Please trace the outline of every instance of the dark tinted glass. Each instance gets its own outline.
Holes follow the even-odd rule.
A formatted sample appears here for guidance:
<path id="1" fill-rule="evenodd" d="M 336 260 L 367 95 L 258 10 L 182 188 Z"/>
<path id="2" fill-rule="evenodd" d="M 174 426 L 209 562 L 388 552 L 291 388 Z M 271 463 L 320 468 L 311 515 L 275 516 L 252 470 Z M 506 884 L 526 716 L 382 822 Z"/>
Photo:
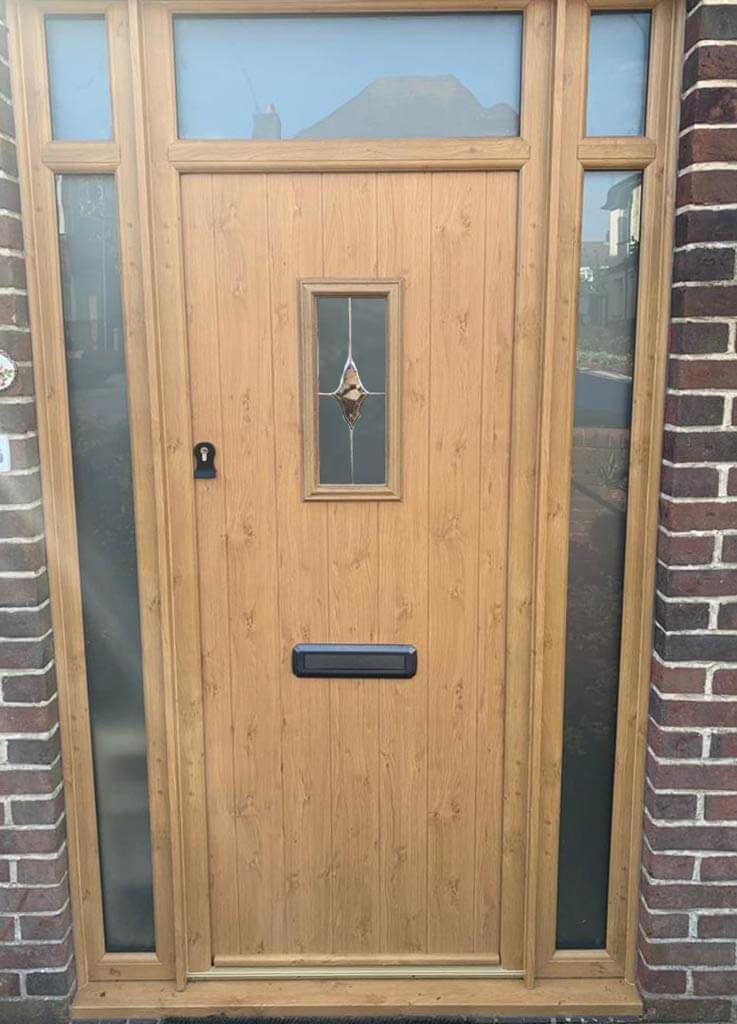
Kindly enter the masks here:
<path id="1" fill-rule="evenodd" d="M 178 124 L 181 138 L 258 138 L 279 139 L 469 137 L 518 135 L 519 127 L 522 16 L 518 13 L 487 13 L 437 14 L 254 16 L 177 16 L 174 21 Z"/>
<path id="2" fill-rule="evenodd" d="M 352 335 L 353 357 L 360 368 L 361 378 L 365 387 L 371 391 L 384 391 L 386 380 L 386 303 L 383 298 L 354 296 L 351 303 L 353 320 Z"/>
<path id="3" fill-rule="evenodd" d="M 106 942 L 110 952 L 150 950 L 154 948 L 153 899 L 136 549 L 117 224 L 117 205 L 114 177 L 62 175 L 57 182 L 66 361 L 87 675 L 90 709 Z"/>
<path id="4" fill-rule="evenodd" d="M 606 940 L 606 917 L 619 665 L 637 284 L 642 183 L 640 172 L 589 172 L 585 174 L 577 340 L 568 580 L 564 727 L 557 934 L 558 948 L 604 948 Z"/>
<path id="5" fill-rule="evenodd" d="M 112 122 L 109 81 L 106 24 L 104 16 L 53 15 L 45 18 L 49 85 L 53 139 L 59 140 L 105 140 L 112 138 Z"/>
<path id="6" fill-rule="evenodd" d="M 319 479 L 321 484 L 383 484 L 386 480 L 386 425 L 387 301 L 384 296 L 317 297 L 317 330 L 319 394 Z"/>
<path id="7" fill-rule="evenodd" d="M 589 35 L 588 91 L 586 134 L 590 136 L 635 136 L 644 134 L 645 129 L 650 23 L 650 13 L 646 11 L 596 11 L 591 13 Z"/>
<path id="8" fill-rule="evenodd" d="M 320 392 L 332 392 L 338 385 L 347 359 L 348 319 L 348 300 L 344 297 L 319 296 L 317 300 L 318 362 L 319 386 Z"/>
<path id="9" fill-rule="evenodd" d="M 351 438 L 338 404 L 332 396 L 320 396 L 319 401 L 319 466 L 321 483 L 342 484 L 351 484 Z"/>
<path id="10" fill-rule="evenodd" d="M 386 402 L 385 396 L 371 396 L 364 404 L 361 417 L 354 429 L 354 450 L 355 470 L 354 483 L 371 484 L 383 484 L 386 480 Z"/>

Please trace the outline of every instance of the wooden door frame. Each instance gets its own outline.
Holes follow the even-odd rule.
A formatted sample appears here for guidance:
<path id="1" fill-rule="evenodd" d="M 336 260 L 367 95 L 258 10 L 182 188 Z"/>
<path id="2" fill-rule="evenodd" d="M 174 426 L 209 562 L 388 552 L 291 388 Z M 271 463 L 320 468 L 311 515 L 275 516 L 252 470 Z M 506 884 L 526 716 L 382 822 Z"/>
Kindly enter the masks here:
<path id="1" fill-rule="evenodd" d="M 136 83 L 130 60 L 128 7 L 105 0 L 73 0 L 62 4 L 32 0 L 8 5 L 16 128 L 37 401 L 52 620 L 58 688 L 74 940 L 78 981 L 128 978 L 163 979 L 171 977 L 174 963 L 172 925 L 172 844 L 167 740 L 161 608 L 166 604 L 161 543 L 163 527 L 156 522 L 156 491 L 150 481 L 160 479 L 148 327 L 143 313 L 148 280 L 141 257 L 146 230 L 136 216 L 136 128 L 133 99 Z M 152 857 L 155 898 L 155 953 L 110 953 L 105 950 L 99 854 L 79 570 L 76 559 L 77 537 L 67 393 L 55 176 L 64 172 L 114 175 L 117 190 L 118 220 L 138 567 Z M 52 141 L 43 23 L 44 14 L 60 12 L 106 14 L 114 140 L 109 142 L 73 143 Z"/>
<path id="2" fill-rule="evenodd" d="M 76 947 L 80 985 L 112 978 L 170 978 L 183 990 L 190 975 L 203 975 L 210 968 L 209 908 L 196 547 L 179 187 L 181 173 L 237 171 L 511 169 L 519 171 L 518 262 L 512 416 L 511 501 L 505 742 L 502 964 L 532 987 L 538 979 L 634 976 L 651 613 L 664 378 L 682 14 L 678 0 L 323 0 L 10 0 L 14 84 L 46 505 L 54 633 L 57 650 Z M 138 530 L 147 537 L 138 567 L 154 617 L 143 631 L 160 633 L 162 644 L 147 643 L 145 690 L 156 891 L 157 955 L 104 953 L 78 574 L 63 553 L 76 547 L 61 314 L 53 173 L 115 172 L 119 192 L 123 289 L 125 300 Z M 583 169 L 643 169 L 646 196 L 642 230 L 620 695 L 607 950 L 555 952 L 557 817 L 545 812 L 560 800 L 567 541 L 577 281 L 581 186 Z M 176 139 L 171 18 L 174 11 L 203 12 L 509 10 L 524 11 L 521 134 L 510 139 L 372 142 L 193 142 Z M 108 143 L 51 142 L 41 18 L 51 12 L 107 12 L 116 141 Z M 653 22 L 646 138 L 586 139 L 583 134 L 587 11 L 592 8 L 653 10 Z"/>
<path id="3" fill-rule="evenodd" d="M 158 98 L 150 120 L 149 151 L 152 201 L 157 212 L 153 232 L 158 294 L 167 298 L 159 309 L 160 338 L 186 336 L 181 243 L 179 177 L 183 173 L 318 170 L 344 171 L 369 170 L 517 169 L 520 174 L 517 295 L 513 398 L 512 472 L 521 482 L 514 501 L 518 529 L 510 550 L 508 675 L 517 683 L 507 704 L 505 730 L 512 750 L 526 750 L 532 626 L 533 560 L 527 537 L 534 532 L 536 432 L 529 429 L 529 408 L 537 408 L 537 382 L 544 290 L 546 120 L 544 108 L 550 80 L 550 5 L 540 2 L 521 4 L 509 0 L 431 3 L 432 9 L 525 10 L 521 138 L 479 140 L 314 142 L 193 142 L 177 140 L 172 53 L 172 15 L 177 12 L 203 9 L 188 0 L 158 0 L 145 6 L 146 90 Z M 190 409 L 181 396 L 189 396 L 187 348 L 161 344 L 162 374 L 169 383 L 170 400 L 166 405 L 164 429 L 171 519 L 171 557 L 178 568 L 174 603 L 179 613 L 174 627 L 185 643 L 174 643 L 180 712 L 181 791 L 190 795 L 181 807 L 184 842 L 180 897 L 187 909 L 186 951 L 187 975 L 203 978 L 211 975 L 207 839 L 200 825 L 205 818 L 204 753 L 202 719 L 194 499 L 191 469 Z M 526 795 L 529 782 L 524 759 L 507 759 L 505 767 L 505 829 L 502 894 L 501 974 L 524 970 L 524 935 L 518 909 L 525 901 Z M 333 0 L 318 9 L 346 11 L 426 10 L 425 0 Z M 228 0 L 208 8 L 228 12 L 262 10 L 315 11 L 315 3 L 286 0 L 265 4 Z M 532 388 L 520 388 L 519 381 L 532 381 Z"/>

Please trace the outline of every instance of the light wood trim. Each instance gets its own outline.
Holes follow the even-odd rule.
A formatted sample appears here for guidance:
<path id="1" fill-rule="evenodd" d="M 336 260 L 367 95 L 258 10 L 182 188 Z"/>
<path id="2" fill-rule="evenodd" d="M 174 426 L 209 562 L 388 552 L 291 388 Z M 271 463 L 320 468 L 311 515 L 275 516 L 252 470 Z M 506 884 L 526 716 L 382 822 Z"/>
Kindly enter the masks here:
<path id="1" fill-rule="evenodd" d="M 117 4 L 121 4 L 122 0 L 19 0 L 21 6 L 35 10 L 42 15 L 48 13 L 56 15 L 63 14 L 92 14 L 103 15 Z"/>
<path id="2" fill-rule="evenodd" d="M 135 985 L 120 982 L 86 986 L 78 992 L 73 1005 L 74 1016 L 83 1019 L 113 1017 L 135 1014 L 137 1018 L 184 1015 L 202 1017 L 220 1013 L 227 1017 L 362 1016 L 370 1006 L 371 1016 L 521 1016 L 559 1016 L 562 1006 L 569 1015 L 640 1015 L 643 1006 L 634 987 L 617 979 L 548 980 L 529 990 L 521 980 L 506 979 L 408 980 L 314 981 L 230 981 L 223 979 L 189 984 L 184 991 L 176 991 L 171 984 L 145 982 Z"/>
<path id="3" fill-rule="evenodd" d="M 541 841 L 541 869 L 538 887 L 538 976 L 578 977 L 611 974 L 632 976 L 635 952 L 642 806 L 642 785 L 650 655 L 651 603 L 659 464 L 659 426 L 662 416 L 672 200 L 672 183 L 662 186 L 666 167 L 673 171 L 672 155 L 676 137 L 673 108 L 677 103 L 679 57 L 675 27 L 683 17 L 678 4 L 664 0 L 654 9 L 646 140 L 627 139 L 605 162 L 604 151 L 613 140 L 576 139 L 576 126 L 583 131 L 585 52 L 585 26 L 589 5 L 583 0 L 569 0 L 563 73 L 568 82 L 566 130 L 560 148 L 562 188 L 558 230 L 557 297 L 552 321 L 550 395 L 546 407 L 550 440 L 544 459 L 548 466 L 542 581 L 545 589 L 539 644 L 546 710 L 542 741 L 541 805 L 558 808 L 560 794 L 571 443 L 580 233 L 580 213 L 583 164 L 599 169 L 636 168 L 633 143 L 653 145 L 652 160 L 645 164 L 633 415 L 631 445 L 616 761 L 606 950 L 555 951 L 558 844 L 558 815 L 549 814 Z M 583 161 L 572 159 L 574 149 Z"/>
<path id="4" fill-rule="evenodd" d="M 400 405 L 401 333 L 401 282 L 396 279 L 359 279 L 354 280 L 322 279 L 300 281 L 301 336 L 302 352 L 303 494 L 304 500 L 356 501 L 377 500 L 398 500 L 401 496 L 401 412 Z M 319 477 L 319 446 L 318 347 L 316 313 L 317 297 L 340 296 L 376 296 L 386 298 L 386 368 L 385 387 L 386 439 L 385 452 L 387 479 L 384 485 L 350 484 L 321 484 Z"/>
<path id="5" fill-rule="evenodd" d="M 214 966 L 231 968 L 246 967 L 319 965 L 360 966 L 425 965 L 468 965 L 499 966 L 499 956 L 486 954 L 454 955 L 419 953 L 387 955 L 339 955 L 335 954 L 289 955 L 236 956 L 216 955 L 213 960 Z"/>
<path id="6" fill-rule="evenodd" d="M 540 775 L 530 737 L 535 724 L 532 716 L 535 566 L 535 533 L 540 395 L 540 367 L 543 349 L 544 291 L 546 252 L 545 222 L 548 204 L 550 125 L 550 97 L 552 93 L 554 2 L 536 2 L 526 10 L 523 37 L 522 133 L 531 141 L 533 159 L 520 171 L 518 201 L 518 243 L 511 427 L 509 547 L 507 577 L 507 624 L 501 932 L 501 962 L 507 968 L 524 970 L 528 986 L 534 984 L 534 961 L 530 954 L 536 927 L 534 902 L 530 898 L 529 878 L 534 877 L 537 845 L 536 830 L 531 827 L 530 812 Z"/>
<path id="7" fill-rule="evenodd" d="M 530 144 L 523 138 L 492 138 L 488 139 L 386 140 L 287 140 L 274 142 L 269 140 L 178 140 L 168 147 L 169 160 L 181 173 L 193 173 L 287 171 L 323 171 L 478 169 L 519 169 L 530 159 Z"/>
<path id="8" fill-rule="evenodd" d="M 645 10 L 653 10 L 662 0 L 586 0 L 587 6 L 593 10 L 597 10 L 601 9 L 609 11 L 625 10 L 632 10 L 636 11 Z"/>
<path id="9" fill-rule="evenodd" d="M 155 500 L 150 488 L 150 456 L 145 335 L 140 316 L 140 238 L 137 231 L 136 190 L 130 162 L 121 167 L 117 143 L 49 143 L 50 127 L 43 18 L 45 6 L 23 5 L 13 8 L 14 90 L 19 115 L 18 136 L 31 303 L 37 392 L 46 399 L 38 406 L 45 498 L 50 511 L 47 534 L 65 772 L 74 932 L 80 979 L 169 978 L 171 896 L 169 878 L 168 803 L 165 780 L 165 762 L 158 739 L 162 733 L 157 560 L 152 514 Z M 99 855 L 78 563 L 69 553 L 77 551 L 56 211 L 54 172 L 113 173 L 116 169 L 119 236 L 137 544 L 141 633 L 146 718 L 152 860 L 155 894 L 156 953 L 113 954 L 105 952 Z M 117 139 L 132 140 L 131 78 L 125 6 L 74 3 L 74 13 L 106 11 L 114 128 Z M 43 154 L 53 156 L 47 165 Z"/>
<path id="10" fill-rule="evenodd" d="M 578 144 L 578 158 L 585 170 L 645 169 L 656 159 L 656 143 L 651 139 L 644 137 L 639 138 L 621 137 L 606 138 L 602 137 L 587 137 Z"/>
<path id="11" fill-rule="evenodd" d="M 98 142 L 72 142 L 50 141 L 42 147 L 41 160 L 54 173 L 107 173 L 114 172 L 120 164 L 120 150 L 118 144 L 112 141 Z"/>
<path id="12" fill-rule="evenodd" d="M 173 861 L 175 869 L 176 979 L 183 987 L 187 970 L 207 970 L 211 963 L 210 897 L 206 819 L 200 629 L 195 502 L 193 488 L 190 386 L 187 348 L 181 229 L 181 202 L 178 173 L 168 159 L 168 148 L 176 126 L 171 22 L 167 8 L 148 4 L 141 7 L 143 48 L 144 96 L 156 96 L 156 102 L 145 103 L 147 137 L 146 172 L 149 185 L 152 288 L 156 299 L 153 343 L 159 375 L 160 452 L 162 479 L 160 528 L 165 533 L 169 587 L 167 644 L 170 655 L 168 686 L 168 720 L 169 748 L 178 774 L 172 780 Z"/>
<path id="13" fill-rule="evenodd" d="M 166 8 L 172 13 L 201 13 L 205 11 L 209 14 L 224 13 L 231 14 L 278 13 L 282 14 L 295 13 L 396 13 L 484 11 L 523 11 L 533 0 L 153 0 L 155 4 Z"/>
<path id="14" fill-rule="evenodd" d="M 190 973 L 189 980 L 205 981 L 210 979 L 275 980 L 346 980 L 366 978 L 386 979 L 409 978 L 480 978 L 521 977 L 521 971 L 509 971 L 496 964 L 491 964 L 437 961 L 433 963 L 385 963 L 377 959 L 374 963 L 354 963 L 322 962 L 294 964 L 216 965 L 207 971 Z"/>
<path id="15" fill-rule="evenodd" d="M 107 12 L 114 133 L 125 156 L 116 173 L 120 248 L 120 268 L 124 317 L 129 414 L 137 553 L 149 802 L 153 881 L 156 953 L 159 963 L 156 976 L 152 964 L 146 974 L 170 979 L 173 972 L 172 928 L 173 902 L 171 871 L 171 838 L 165 733 L 164 678 L 161 641 L 162 580 L 159 561 L 159 539 L 156 528 L 157 496 L 150 483 L 154 476 L 154 449 L 150 408 L 153 377 L 145 313 L 138 183 L 135 158 L 136 146 L 128 8 L 122 5 L 112 5 Z M 140 965 L 135 957 L 121 961 L 136 977 L 135 968 Z M 111 977 L 120 976 L 108 953 L 101 967 L 110 963 Z"/>
<path id="16" fill-rule="evenodd" d="M 531 708 L 531 755 L 529 829 L 530 847 L 525 916 L 531 924 L 526 935 L 525 960 L 525 980 L 531 986 L 540 967 L 550 956 L 550 885 L 554 901 L 557 880 L 551 877 L 549 862 L 551 848 L 550 825 L 557 815 L 545 812 L 551 806 L 546 785 L 546 748 L 557 725 L 550 721 L 545 691 L 550 676 L 544 659 L 552 641 L 546 628 L 548 567 L 547 560 L 550 544 L 546 499 L 558 478 L 550 471 L 555 462 L 551 449 L 554 399 L 560 390 L 561 370 L 555 345 L 560 344 L 556 316 L 561 271 L 565 271 L 572 247 L 566 234 L 561 236 L 571 218 L 570 204 L 576 202 L 576 192 L 566 178 L 559 154 L 570 153 L 578 111 L 576 88 L 581 79 L 572 62 L 568 63 L 566 50 L 570 21 L 569 4 L 560 2 L 555 8 L 552 100 L 550 114 L 550 161 L 547 217 L 547 260 L 545 288 L 545 330 L 540 387 L 539 460 L 540 483 L 535 530 L 537 549 L 534 633 L 534 650 L 540 653 L 534 662 Z"/>
<path id="17" fill-rule="evenodd" d="M 551 193 L 549 244 L 548 306 L 540 456 L 542 480 L 538 525 L 540 558 L 536 648 L 540 727 L 535 741 L 539 745 L 540 769 L 537 810 L 531 819 L 538 824 L 539 868 L 536 883 L 536 960 L 538 976 L 563 975 L 585 976 L 610 971 L 597 951 L 556 960 L 557 887 L 564 682 L 565 626 L 567 598 L 568 540 L 570 497 L 570 476 L 581 211 L 583 171 L 575 155 L 583 124 L 585 96 L 585 33 L 587 9 L 583 0 L 571 0 L 558 8 L 556 36 L 556 111 L 553 120 L 557 137 L 552 156 L 555 191 Z"/>
<path id="18" fill-rule="evenodd" d="M 176 705 L 172 682 L 174 669 L 171 566 L 168 549 L 168 512 L 164 465 L 163 386 L 164 379 L 159 347 L 154 344 L 159 332 L 158 299 L 155 284 L 152 220 L 152 191 L 150 173 L 147 113 L 147 91 L 141 0 L 128 0 L 137 183 L 139 200 L 137 213 L 140 222 L 143 293 L 143 309 L 150 346 L 148 359 L 150 374 L 150 405 L 153 476 L 156 496 L 158 552 L 161 587 L 161 635 L 164 678 L 163 694 L 165 706 L 165 738 L 167 757 L 167 777 L 171 834 L 171 863 L 173 899 L 172 938 L 176 985 L 181 989 L 185 983 L 186 961 L 186 940 L 183 855 L 179 814 L 180 803 Z"/>
<path id="19" fill-rule="evenodd" d="M 585 977 L 589 978 L 604 977 L 621 978 L 623 973 L 621 964 L 616 961 L 607 950 L 602 950 L 580 949 L 582 950 L 557 950 L 546 964 L 542 966 L 539 973 L 541 978 L 576 978 Z"/>

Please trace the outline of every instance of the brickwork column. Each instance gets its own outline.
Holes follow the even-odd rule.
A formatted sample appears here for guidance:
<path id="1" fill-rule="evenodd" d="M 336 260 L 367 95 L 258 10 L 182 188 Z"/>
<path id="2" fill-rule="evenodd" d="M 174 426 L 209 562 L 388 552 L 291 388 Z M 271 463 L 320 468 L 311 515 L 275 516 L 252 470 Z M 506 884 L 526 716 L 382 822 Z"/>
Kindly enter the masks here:
<path id="1" fill-rule="evenodd" d="M 737 401 L 737 275 L 737 1 L 689 3 L 685 47 L 670 348 L 658 558 L 655 637 L 646 790 L 639 980 L 652 1010 L 667 1021 L 737 1021 Z"/>
<path id="2" fill-rule="evenodd" d="M 44 545 L 39 462 L 22 235 L 10 87 L 4 3 L 0 2 L 0 348 L 18 363 L 19 371 L 14 385 L 0 394 L 0 434 L 10 435 L 11 472 L 0 475 L 0 1023 L 49 1022 L 63 1019 L 73 983 L 73 972 L 57 706 Z"/>

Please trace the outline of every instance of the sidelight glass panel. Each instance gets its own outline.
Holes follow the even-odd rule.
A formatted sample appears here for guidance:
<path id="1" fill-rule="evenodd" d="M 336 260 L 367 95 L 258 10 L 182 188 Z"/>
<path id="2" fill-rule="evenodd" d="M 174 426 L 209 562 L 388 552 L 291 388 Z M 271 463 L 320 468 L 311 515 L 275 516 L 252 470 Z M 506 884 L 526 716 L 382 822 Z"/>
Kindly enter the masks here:
<path id="1" fill-rule="evenodd" d="M 153 897 L 136 548 L 117 221 L 117 203 L 114 177 L 109 175 L 63 175 L 56 178 L 67 376 L 86 665 L 90 710 L 106 947 L 111 953 L 154 949 Z"/>
<path id="2" fill-rule="evenodd" d="M 646 105 L 650 23 L 650 13 L 646 11 L 594 11 L 590 17 L 589 37 L 588 90 L 586 132 L 587 136 L 638 136 L 644 134 Z"/>
<path id="3" fill-rule="evenodd" d="M 566 637 L 565 692 L 557 925 L 557 948 L 603 948 L 606 942 L 607 900 L 622 609 L 625 538 L 638 271 L 642 178 L 639 172 L 587 172 L 584 181 L 576 353 Z"/>
<path id="4" fill-rule="evenodd" d="M 319 410 L 319 480 L 321 484 L 382 484 L 386 482 L 386 344 L 387 300 L 385 296 L 317 297 L 317 327 Z"/>
<path id="5" fill-rule="evenodd" d="M 45 20 L 52 131 L 54 140 L 106 140 L 112 138 L 112 121 L 109 80 L 106 23 L 104 16 L 48 15 Z"/>
<path id="6" fill-rule="evenodd" d="M 238 16 L 181 15 L 174 18 L 174 32 L 179 135 L 183 138 L 304 139 L 518 136 L 519 130 L 522 16 L 518 13 L 498 13 L 355 15 Z"/>

